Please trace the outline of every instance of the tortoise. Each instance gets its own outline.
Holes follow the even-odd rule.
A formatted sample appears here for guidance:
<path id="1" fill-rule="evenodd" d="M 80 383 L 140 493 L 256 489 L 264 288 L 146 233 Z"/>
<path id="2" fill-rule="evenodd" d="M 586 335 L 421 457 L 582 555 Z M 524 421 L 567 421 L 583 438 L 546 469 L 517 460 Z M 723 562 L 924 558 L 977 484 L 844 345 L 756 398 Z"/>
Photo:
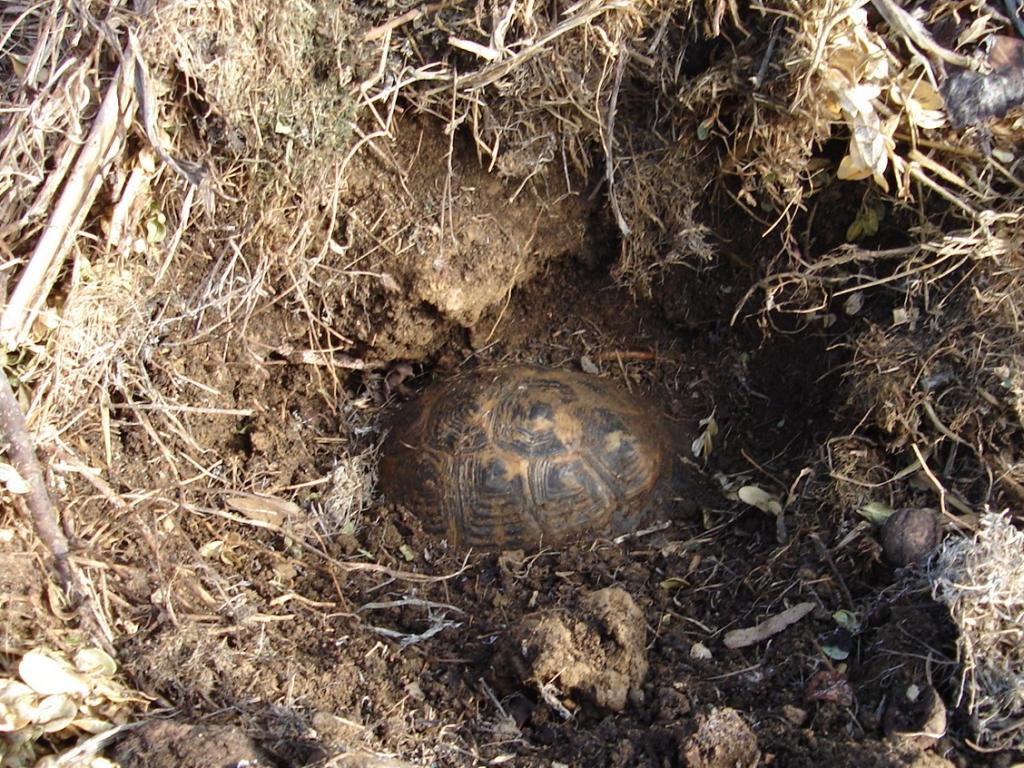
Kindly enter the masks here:
<path id="1" fill-rule="evenodd" d="M 648 402 L 628 394 L 606 380 L 583 373 L 523 365 L 483 368 L 428 387 L 418 398 L 402 406 L 392 420 L 381 451 L 380 482 L 386 496 L 419 516 L 426 530 L 445 536 L 451 545 L 491 549 L 525 549 L 541 544 L 558 544 L 585 534 L 612 535 L 633 531 L 663 511 L 681 490 L 682 475 L 674 440 L 656 409 Z"/>

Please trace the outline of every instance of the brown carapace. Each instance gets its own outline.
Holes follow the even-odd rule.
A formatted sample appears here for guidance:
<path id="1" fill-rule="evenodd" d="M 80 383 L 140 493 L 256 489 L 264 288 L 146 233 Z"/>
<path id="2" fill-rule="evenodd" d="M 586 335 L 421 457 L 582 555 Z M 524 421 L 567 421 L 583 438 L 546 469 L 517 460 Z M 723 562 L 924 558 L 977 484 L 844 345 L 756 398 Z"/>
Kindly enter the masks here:
<path id="1" fill-rule="evenodd" d="M 429 387 L 420 397 L 402 406 L 392 421 L 382 452 L 379 481 L 387 497 L 419 515 L 426 529 L 443 535 L 452 545 L 492 549 L 531 548 L 543 544 L 557 544 L 586 535 L 613 535 L 628 532 L 668 514 L 668 508 L 684 489 L 676 448 L 689 442 L 674 438 L 672 429 L 651 404 L 625 392 L 608 381 L 587 374 L 529 366 L 483 368 Z"/>

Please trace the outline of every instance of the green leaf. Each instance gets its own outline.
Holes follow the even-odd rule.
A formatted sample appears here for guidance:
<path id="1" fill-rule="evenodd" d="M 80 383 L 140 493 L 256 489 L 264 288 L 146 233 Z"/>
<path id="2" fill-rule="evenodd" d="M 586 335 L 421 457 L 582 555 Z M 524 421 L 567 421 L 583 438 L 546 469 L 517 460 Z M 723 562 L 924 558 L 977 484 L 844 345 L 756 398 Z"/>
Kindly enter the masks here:
<path id="1" fill-rule="evenodd" d="M 862 213 L 864 234 L 869 237 L 877 234 L 879 226 L 879 218 L 875 209 L 869 206 L 864 209 Z"/>
<path id="2" fill-rule="evenodd" d="M 708 139 L 717 116 L 712 116 L 700 122 L 697 129 L 697 135 L 699 140 L 704 141 Z"/>
<path id="3" fill-rule="evenodd" d="M 830 658 L 836 661 L 845 661 L 849 656 L 849 651 L 846 650 L 838 646 L 830 645 L 823 645 L 822 648 L 823 652 Z"/>
<path id="4" fill-rule="evenodd" d="M 881 525 L 896 511 L 891 507 L 883 502 L 872 501 L 859 508 L 858 513 L 876 525 Z"/>
<path id="5" fill-rule="evenodd" d="M 836 611 L 832 616 L 837 625 L 853 634 L 857 634 L 860 630 L 859 620 L 855 613 L 844 609 Z"/>
<path id="6" fill-rule="evenodd" d="M 166 215 L 160 211 L 156 211 L 146 222 L 146 241 L 151 244 L 160 244 L 166 237 L 167 232 L 166 223 Z"/>

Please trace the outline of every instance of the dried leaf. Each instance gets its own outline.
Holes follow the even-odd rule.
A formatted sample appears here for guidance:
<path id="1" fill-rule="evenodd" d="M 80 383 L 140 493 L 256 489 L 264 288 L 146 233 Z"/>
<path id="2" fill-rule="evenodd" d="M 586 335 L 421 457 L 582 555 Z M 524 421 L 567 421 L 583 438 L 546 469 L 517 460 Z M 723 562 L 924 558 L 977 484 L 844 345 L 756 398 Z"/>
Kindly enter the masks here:
<path id="1" fill-rule="evenodd" d="M 740 488 L 737 494 L 740 500 L 749 505 L 757 508 L 767 513 L 777 516 L 782 514 L 782 505 L 778 499 L 763 489 L 756 485 L 747 485 Z"/>
<path id="2" fill-rule="evenodd" d="M 78 651 L 74 658 L 74 664 L 77 670 L 85 674 L 94 675 L 113 676 L 117 670 L 117 663 L 111 656 L 101 649 L 97 648 L 85 648 Z"/>
<path id="3" fill-rule="evenodd" d="M 35 706 L 32 712 L 32 720 L 41 727 L 44 733 L 53 733 L 62 730 L 72 723 L 78 712 L 78 708 L 68 696 L 62 694 L 48 696 L 40 700 Z"/>
<path id="4" fill-rule="evenodd" d="M 752 627 L 731 631 L 725 634 L 724 643 L 729 649 L 735 649 L 753 645 L 768 639 L 804 617 L 814 609 L 815 604 L 811 602 L 804 602 L 796 605 Z"/>
<path id="5" fill-rule="evenodd" d="M 18 731 L 26 727 L 32 723 L 31 717 L 30 698 L 9 702 L 0 702 L 0 733 L 8 733 Z"/>
<path id="6" fill-rule="evenodd" d="M 32 489 L 28 483 L 13 466 L 7 463 L 0 462 L 0 481 L 5 485 L 8 492 L 13 494 L 20 495 L 27 494 Z"/>
<path id="7" fill-rule="evenodd" d="M 34 696 L 35 692 L 21 681 L 5 678 L 0 678 L 0 703 L 9 703 L 28 696 Z"/>
<path id="8" fill-rule="evenodd" d="M 81 717 L 74 720 L 71 725 L 84 732 L 95 735 L 109 730 L 114 727 L 114 724 L 107 720 L 93 717 Z"/>
<path id="9" fill-rule="evenodd" d="M 854 316 L 858 314 L 863 307 L 864 301 L 864 293 L 858 290 L 849 296 L 844 303 L 844 312 L 849 316 Z"/>
<path id="10" fill-rule="evenodd" d="M 302 509 L 293 502 L 275 497 L 251 494 L 239 495 L 228 496 L 225 500 L 228 506 L 237 511 L 253 522 L 272 526 L 283 527 L 290 520 L 300 519 L 302 515 Z"/>
<path id="11" fill-rule="evenodd" d="M 715 439 L 719 431 L 714 412 L 707 417 L 700 420 L 699 425 L 703 428 L 700 435 L 692 442 L 691 451 L 696 458 L 708 458 L 714 449 Z"/>
<path id="12" fill-rule="evenodd" d="M 22 680 L 37 693 L 44 695 L 68 694 L 86 696 L 90 689 L 84 678 L 67 663 L 57 659 L 38 649 L 33 649 L 24 655 L 19 663 L 18 671 Z"/>
<path id="13" fill-rule="evenodd" d="M 707 660 L 712 658 L 712 652 L 703 644 L 699 642 L 695 642 L 691 647 L 690 652 L 690 658 L 696 660 Z"/>
<path id="14" fill-rule="evenodd" d="M 382 287 L 387 291 L 391 293 L 401 293 L 401 288 L 398 282 L 390 273 L 382 272 L 379 277 Z"/>
<path id="15" fill-rule="evenodd" d="M 813 701 L 822 701 L 835 703 L 841 706 L 851 706 L 854 699 L 853 690 L 845 674 L 837 671 L 822 670 L 814 674 L 810 679 L 805 689 L 806 699 Z"/>
<path id="16" fill-rule="evenodd" d="M 904 106 L 906 110 L 906 115 L 911 126 L 922 129 L 933 129 L 941 127 L 946 124 L 946 116 L 943 110 L 944 102 L 941 96 L 927 80 L 921 79 L 913 81 L 903 80 L 893 85 L 891 90 L 893 101 Z"/>

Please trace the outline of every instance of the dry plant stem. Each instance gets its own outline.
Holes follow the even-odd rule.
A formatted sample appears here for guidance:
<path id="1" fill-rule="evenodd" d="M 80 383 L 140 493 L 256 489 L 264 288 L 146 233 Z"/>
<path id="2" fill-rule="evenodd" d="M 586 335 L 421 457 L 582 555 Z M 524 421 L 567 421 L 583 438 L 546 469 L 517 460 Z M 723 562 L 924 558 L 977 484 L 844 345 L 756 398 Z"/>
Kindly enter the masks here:
<path id="1" fill-rule="evenodd" d="M 432 13 L 440 9 L 444 3 L 437 2 L 428 4 L 405 12 L 383 24 L 372 28 L 363 34 L 363 38 L 364 42 L 371 42 L 382 37 L 388 32 L 417 19 L 424 15 Z"/>
<path id="2" fill-rule="evenodd" d="M 37 535 L 53 556 L 55 569 L 66 594 L 70 594 L 72 579 L 68 561 L 69 549 L 67 541 L 59 526 L 35 451 L 21 411 L 6 375 L 0 374 L 0 429 L 4 439 L 9 445 L 8 452 L 13 465 L 29 486 L 29 491 L 24 497 Z"/>
<path id="3" fill-rule="evenodd" d="M 83 219 L 99 190 L 102 170 L 107 161 L 118 152 L 123 141 L 123 130 L 118 130 L 128 115 L 131 98 L 129 87 L 132 75 L 131 59 L 127 57 L 108 88 L 87 139 L 82 146 L 70 175 L 0 320 L 0 332 L 15 344 L 30 326 L 34 316 L 48 296 Z"/>
<path id="4" fill-rule="evenodd" d="M 921 23 L 892 0 L 872 0 L 872 4 L 883 18 L 887 21 L 892 28 L 902 34 L 923 50 L 947 63 L 973 70 L 977 70 L 977 65 L 972 59 L 955 53 L 938 45 Z"/>
<path id="5" fill-rule="evenodd" d="M 464 77 L 455 74 L 444 77 L 445 84 L 427 91 L 424 96 L 431 97 L 447 90 L 451 82 L 457 80 L 460 88 L 464 94 L 483 88 L 495 82 L 532 59 L 560 37 L 581 26 L 588 24 L 599 16 L 618 10 L 629 8 L 630 4 L 621 0 L 611 0 L 606 3 L 602 0 L 593 0 L 581 7 L 579 3 L 573 7 L 577 14 L 565 19 L 545 34 L 507 59 L 495 62 Z"/>
<path id="6" fill-rule="evenodd" d="M 911 447 L 920 465 L 921 469 L 939 496 L 940 508 L 941 513 L 958 527 L 965 527 L 972 531 L 976 529 L 976 525 L 970 520 L 958 517 L 949 512 L 947 508 L 947 503 L 966 515 L 973 515 L 974 511 L 966 504 L 950 494 L 930 469 L 922 453 L 917 444 L 912 444 Z"/>
<path id="7" fill-rule="evenodd" d="M 629 52 L 624 50 L 620 52 L 615 75 L 615 79 L 608 110 L 606 145 L 605 149 L 606 159 L 606 175 L 609 201 L 617 224 L 623 237 L 628 238 L 631 234 L 631 229 L 622 214 L 615 194 L 614 167 L 614 135 L 615 117 L 618 97 L 625 68 L 629 58 Z"/>
<path id="8" fill-rule="evenodd" d="M 829 568 L 837 582 L 842 595 L 845 607 L 849 610 L 854 610 L 854 604 L 852 596 L 837 566 L 828 549 L 821 540 L 817 533 L 812 533 L 810 537 L 815 546 L 820 556 Z"/>

